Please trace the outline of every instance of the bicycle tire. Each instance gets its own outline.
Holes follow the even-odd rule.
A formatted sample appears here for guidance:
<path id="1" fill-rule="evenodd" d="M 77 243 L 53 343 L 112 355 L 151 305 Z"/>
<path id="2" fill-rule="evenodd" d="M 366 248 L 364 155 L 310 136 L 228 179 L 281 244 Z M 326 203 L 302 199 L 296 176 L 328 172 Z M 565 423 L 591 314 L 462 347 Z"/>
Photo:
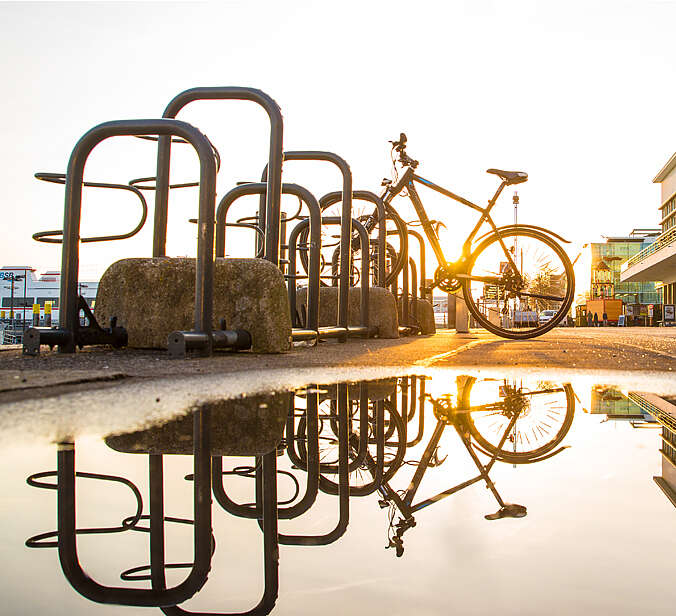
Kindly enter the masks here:
<path id="1" fill-rule="evenodd" d="M 391 205 L 385 204 L 386 215 L 386 219 L 392 221 L 395 229 L 387 235 L 396 236 L 399 240 L 399 247 L 407 236 L 406 224 Z M 402 250 L 395 250 L 396 259 L 389 269 L 386 274 L 384 284 L 388 287 L 395 282 L 404 265 L 404 255 Z M 308 252 L 305 248 L 298 251 L 300 261 L 306 275 L 308 274 L 309 266 Z M 308 239 L 308 230 L 304 229 L 299 235 L 298 244 L 307 244 Z M 377 232 L 378 228 L 377 222 L 378 218 L 378 213 L 375 207 L 373 213 L 367 217 L 376 221 L 376 223 L 372 232 Z M 371 264 L 371 272 L 375 279 L 377 276 L 377 262 Z M 337 204 L 331 203 L 322 205 L 322 212 Z M 354 259 L 355 254 L 362 251 L 353 244 L 352 253 Z M 328 284 L 323 279 L 319 282 L 323 286 L 333 286 Z M 326 265 L 331 263 L 334 259 L 326 259 Z M 392 251 L 388 250 L 388 254 L 392 254 Z"/>
<path id="2" fill-rule="evenodd" d="M 504 462 L 516 464 L 525 464 L 538 459 L 554 450 L 563 440 L 568 433 L 573 422 L 575 411 L 575 394 L 570 384 L 565 384 L 561 386 L 565 392 L 566 404 L 566 412 L 563 422 L 554 437 L 544 445 L 526 452 L 516 452 L 498 448 L 487 439 L 477 427 L 470 413 L 465 418 L 466 426 L 472 437 L 483 450 L 491 454 L 497 454 L 498 459 Z M 469 407 L 469 390 L 465 402 Z"/>
<path id="3" fill-rule="evenodd" d="M 561 246 L 549 235 L 540 231 L 523 227 L 524 228 L 507 229 L 498 233 L 493 233 L 481 241 L 471 254 L 467 262 L 465 273 L 472 275 L 478 259 L 493 245 L 500 239 L 504 240 L 510 238 L 525 238 L 538 241 L 549 248 L 559 260 L 557 267 L 561 265 L 565 278 L 565 289 L 563 293 L 563 300 L 555 309 L 555 315 L 548 321 L 531 329 L 524 330 L 510 329 L 490 321 L 482 312 L 475 297 L 476 291 L 472 291 L 472 280 L 462 279 L 461 284 L 465 301 L 470 312 L 479 323 L 487 330 L 502 337 L 513 339 L 528 339 L 544 334 L 557 326 L 559 322 L 565 318 L 574 299 L 575 285 L 573 266 L 568 256 Z M 496 263 L 498 270 L 500 265 Z"/>
<path id="4" fill-rule="evenodd" d="M 384 465 L 382 483 L 389 481 L 403 464 L 406 451 L 406 433 L 402 418 L 399 413 L 391 408 L 386 403 L 385 407 L 386 415 L 386 425 L 393 426 L 392 433 L 397 435 L 393 441 L 386 438 L 385 449 L 386 458 Z M 321 473 L 320 484 L 320 490 L 328 494 L 337 495 L 339 491 L 339 483 L 331 479 L 325 471 Z M 352 478 L 349 489 L 352 496 L 365 496 L 376 491 L 380 485 L 368 485 L 371 481 L 364 485 L 356 485 Z M 299 450 L 303 459 L 307 456 L 303 439 L 305 432 L 305 423 L 300 419 L 297 434 L 300 438 L 299 445 Z M 361 467 L 350 472 L 350 477 L 359 476 L 365 471 Z M 373 427 L 374 418 L 369 419 L 369 433 Z M 375 440 L 369 437 L 368 441 L 370 445 L 375 445 Z M 358 453 L 351 448 L 350 457 Z M 320 447 L 320 457 L 323 455 Z M 386 433 L 390 431 L 386 427 Z M 394 448 L 394 456 L 391 455 Z"/>

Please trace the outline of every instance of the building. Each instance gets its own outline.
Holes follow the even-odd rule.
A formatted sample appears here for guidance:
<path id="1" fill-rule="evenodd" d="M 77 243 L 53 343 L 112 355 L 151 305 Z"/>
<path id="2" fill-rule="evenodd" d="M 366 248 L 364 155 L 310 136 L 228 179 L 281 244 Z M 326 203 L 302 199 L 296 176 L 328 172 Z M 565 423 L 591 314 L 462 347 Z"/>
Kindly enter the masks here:
<path id="1" fill-rule="evenodd" d="M 653 477 L 655 482 L 672 504 L 676 507 L 676 399 L 660 397 L 650 393 L 638 392 L 629 392 L 629 398 L 638 406 L 653 417 L 661 426 L 660 452 L 662 459 L 662 475 Z"/>
<path id="2" fill-rule="evenodd" d="M 621 282 L 633 282 L 656 281 L 658 286 L 662 291 L 662 299 L 665 306 L 676 304 L 676 152 L 652 181 L 661 185 L 661 204 L 660 208 L 661 233 L 653 242 L 639 253 L 627 261 L 621 269 Z M 665 318 L 669 313 L 673 314 L 673 308 L 669 311 L 665 308 Z"/>
<path id="3" fill-rule="evenodd" d="M 660 293 L 654 281 L 622 281 L 621 276 L 621 268 L 629 260 L 639 254 L 651 245 L 660 234 L 660 229 L 634 229 L 628 236 L 614 237 L 606 237 L 605 243 L 591 243 L 591 287 L 588 299 L 614 298 L 622 300 L 624 304 L 640 304 L 645 305 L 662 303 Z"/>
<path id="4" fill-rule="evenodd" d="M 38 278 L 35 268 L 27 265 L 18 266 L 4 266 L 0 268 L 0 324 L 22 330 L 32 325 L 33 309 L 34 304 L 39 305 L 41 323 L 45 317 L 45 303 L 50 302 L 52 310 L 52 325 L 57 325 L 59 318 L 60 272 L 56 271 L 47 271 Z M 78 294 L 84 297 L 90 307 L 94 305 L 98 288 L 98 281 L 78 282 Z"/>

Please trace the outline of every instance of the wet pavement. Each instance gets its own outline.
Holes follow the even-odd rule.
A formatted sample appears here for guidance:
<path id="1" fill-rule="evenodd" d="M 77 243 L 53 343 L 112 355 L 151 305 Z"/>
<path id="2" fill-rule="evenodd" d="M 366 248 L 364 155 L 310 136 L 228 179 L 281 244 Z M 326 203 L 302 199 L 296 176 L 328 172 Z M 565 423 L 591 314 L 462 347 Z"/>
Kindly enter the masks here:
<path id="1" fill-rule="evenodd" d="M 281 369 L 300 370 L 342 367 L 373 367 L 444 366 L 542 367 L 578 371 L 634 371 L 651 373 L 660 378 L 669 378 L 676 370 L 676 328 L 558 328 L 540 337 L 525 341 L 504 340 L 482 330 L 472 330 L 467 334 L 457 334 L 452 330 L 439 330 L 436 335 L 405 338 L 397 340 L 351 340 L 345 344 L 326 342 L 313 349 L 297 348 L 282 355 L 261 355 L 250 353 L 220 353 L 211 358 L 171 360 L 164 351 L 116 350 L 100 347 L 90 347 L 71 355 L 62 355 L 44 348 L 38 358 L 22 356 L 19 348 L 0 349 L 0 395 L 5 400 L 58 394 L 63 391 L 107 386 L 105 380 L 165 378 L 178 379 L 200 375 L 246 373 L 256 376 Z M 246 392 L 246 376 L 243 387 Z"/>
<path id="2" fill-rule="evenodd" d="M 101 389 L 5 402 L 1 413 L 3 462 L 0 483 L 6 498 L 1 513 L 5 592 L 7 613 L 85 614 L 234 613 L 259 605 L 258 613 L 291 614 L 446 614 L 450 609 L 461 614 L 673 614 L 676 597 L 673 590 L 676 500 L 676 382 L 650 373 L 606 373 L 604 378 L 578 371 L 443 368 L 433 364 L 400 374 L 387 367 L 361 367 L 358 372 L 369 380 L 344 382 L 344 369 L 275 370 L 249 387 L 278 393 L 241 396 L 242 374 L 190 376 L 185 379 L 138 379 Z M 247 425 L 254 437 L 244 443 L 236 430 Z"/>
<path id="3" fill-rule="evenodd" d="M 0 510 L 6 614 L 219 614 L 245 612 L 283 614 L 628 614 L 673 614 L 675 608 L 676 428 L 675 330 L 558 330 L 533 341 L 504 341 L 477 330 L 461 336 L 445 330 L 433 337 L 323 344 L 317 349 L 297 349 L 283 356 L 223 355 L 208 359 L 168 360 L 164 353 L 91 349 L 68 357 L 46 352 L 39 358 L 24 358 L 15 350 L 0 351 L 0 484 L 6 497 Z"/>

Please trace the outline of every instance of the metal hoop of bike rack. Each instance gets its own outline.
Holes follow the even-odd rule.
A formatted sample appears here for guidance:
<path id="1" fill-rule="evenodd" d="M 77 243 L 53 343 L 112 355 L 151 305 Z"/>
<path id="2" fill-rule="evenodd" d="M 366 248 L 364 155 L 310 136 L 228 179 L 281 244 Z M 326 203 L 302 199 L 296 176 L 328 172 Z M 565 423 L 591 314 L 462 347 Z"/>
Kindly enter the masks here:
<path id="1" fill-rule="evenodd" d="M 122 120 L 103 123 L 92 128 L 77 142 L 71 154 L 66 175 L 60 298 L 61 322 L 59 328 L 31 328 L 26 332 L 23 349 L 25 354 L 37 354 L 41 344 L 58 345 L 60 353 L 73 353 L 76 347 L 86 344 L 122 342 L 126 345 L 126 333 L 121 327 L 122 333 L 115 339 L 115 326 L 111 323 L 111 331 L 85 332 L 81 335 L 78 314 L 81 307 L 78 300 L 77 285 L 79 262 L 79 238 L 84 166 L 91 152 L 101 141 L 114 136 L 159 135 L 168 139 L 173 135 L 181 137 L 191 144 L 199 157 L 200 165 L 199 209 L 198 219 L 199 225 L 196 271 L 195 302 L 195 332 L 201 336 L 199 343 L 201 350 L 208 355 L 212 349 L 213 275 L 213 245 L 216 169 L 210 142 L 197 128 L 185 122 L 168 119 L 146 119 L 142 120 Z"/>
<path id="2" fill-rule="evenodd" d="M 352 192 L 352 201 L 358 200 L 370 202 L 376 206 L 378 213 L 378 229 L 377 248 L 378 252 L 377 277 L 376 285 L 385 287 L 385 269 L 386 247 L 386 211 L 382 199 L 370 191 L 359 190 Z M 319 201 L 322 211 L 342 200 L 342 192 L 338 191 L 334 191 L 323 196 Z"/>
<path id="3" fill-rule="evenodd" d="M 186 90 L 173 98 L 167 106 L 163 114 L 163 118 L 175 118 L 179 111 L 189 103 L 199 100 L 248 100 L 258 104 L 264 108 L 270 119 L 270 138 L 268 166 L 270 170 L 265 198 L 265 208 L 260 218 L 260 226 L 265 232 L 264 258 L 279 266 L 280 243 L 280 215 L 283 136 L 283 121 L 280 108 L 270 96 L 260 90 L 246 87 L 222 86 L 224 87 L 199 87 Z M 171 141 L 166 137 L 160 137 L 158 148 L 153 253 L 154 257 L 166 255 L 166 242 Z"/>
<path id="4" fill-rule="evenodd" d="M 292 328 L 292 336 L 294 340 L 316 340 L 318 335 L 320 267 L 319 263 L 321 246 L 321 215 L 319 205 L 315 197 L 306 189 L 300 185 L 284 183 L 281 188 L 282 193 L 295 195 L 307 206 L 310 214 L 309 219 L 302 222 L 310 228 L 310 270 L 308 284 L 308 307 L 307 322 L 304 328 Z M 220 201 L 216 212 L 215 251 L 216 257 L 224 257 L 227 213 L 232 204 L 240 197 L 254 194 L 265 195 L 268 188 L 265 183 L 246 183 L 231 189 Z M 287 276 L 289 301 L 292 319 L 296 316 L 295 252 L 294 251 L 294 269 L 290 267 Z M 295 229 L 292 233 L 294 241 L 300 231 L 294 233 Z"/>
<path id="5" fill-rule="evenodd" d="M 211 472 L 210 413 L 207 408 L 195 412 L 193 421 L 194 463 L 195 480 L 194 485 L 194 562 L 188 577 L 178 585 L 170 588 L 155 587 L 157 568 L 164 565 L 164 521 L 161 456 L 151 456 L 150 473 L 150 545 L 153 588 L 146 589 L 105 586 L 95 581 L 86 574 L 79 561 L 77 547 L 75 474 L 75 443 L 63 443 L 58 446 L 57 463 L 58 552 L 63 573 L 75 590 L 89 600 L 100 603 L 152 607 L 176 605 L 193 596 L 205 583 L 210 569 L 212 525 L 211 510 Z"/>
<path id="6" fill-rule="evenodd" d="M 195 612 L 184 609 L 176 605 L 161 607 L 162 612 L 169 616 L 256 616 L 269 614 L 274 607 L 278 596 L 279 586 L 279 553 L 278 530 L 277 501 L 277 452 L 274 450 L 257 458 L 257 467 L 261 467 L 257 474 L 260 478 L 261 487 L 257 492 L 257 502 L 262 503 L 256 510 L 256 516 L 260 523 L 263 531 L 264 573 L 264 590 L 260 601 L 250 610 L 233 614 L 221 612 Z M 214 482 L 214 495 L 216 495 L 216 486 L 222 485 L 222 472 L 219 478 L 212 470 Z M 163 584 L 165 567 L 160 567 L 158 562 L 157 575 L 161 575 Z M 222 460 L 219 456 L 212 460 Z"/>
<path id="7" fill-rule="evenodd" d="M 327 545 L 339 539 L 345 532 L 349 523 L 349 483 L 348 406 L 349 402 L 347 384 L 338 384 L 338 440 L 339 458 L 338 463 L 339 485 L 339 519 L 335 527 L 327 533 L 319 535 L 290 535 L 279 533 L 279 544 L 308 546 Z M 252 506 L 241 505 L 231 500 L 227 495 L 222 483 L 222 465 L 218 469 L 214 466 L 213 472 L 214 486 L 214 496 L 219 504 L 231 514 L 248 519 L 258 519 L 260 524 L 261 499 L 264 483 L 258 470 L 256 474 L 257 483 L 256 490 L 256 503 Z M 318 434 L 316 428 L 308 428 L 308 438 L 310 438 L 310 429 L 315 442 L 311 447 L 316 448 L 316 453 L 308 463 L 312 471 L 308 473 L 308 488 L 302 500 L 291 508 L 279 509 L 278 514 L 280 518 L 289 519 L 297 517 L 308 510 L 316 499 L 319 480 L 319 467 Z M 317 393 L 313 393 L 314 399 L 308 412 L 315 415 L 317 408 Z M 310 452 L 310 442 L 307 450 Z"/>
<path id="8" fill-rule="evenodd" d="M 352 176 L 350 168 L 346 161 L 335 153 L 323 151 L 288 151 L 283 153 L 284 162 L 295 160 L 331 162 L 339 168 L 343 178 L 340 247 L 341 261 L 339 279 L 338 314 L 338 328 L 344 328 L 345 333 L 337 337 L 341 343 L 347 341 L 348 324 L 349 285 L 351 269 L 351 249 L 350 251 L 352 228 Z M 268 179 L 268 165 L 264 170 L 261 178 L 263 182 Z M 263 215 L 262 202 L 259 211 L 259 218 Z"/>
<path id="9" fill-rule="evenodd" d="M 311 237 L 310 242 L 311 247 L 308 295 L 308 310 L 307 325 L 308 329 L 316 331 L 318 338 L 337 338 L 341 339 L 347 335 L 369 335 L 369 288 L 368 284 L 369 272 L 368 259 L 362 261 L 360 311 L 360 325 L 345 328 L 341 326 L 318 327 L 319 291 L 319 254 L 321 238 L 320 231 L 315 231 L 317 240 L 313 240 L 313 232 L 310 228 Z M 306 230 L 311 221 L 305 220 L 296 225 L 289 236 L 288 248 L 289 264 L 289 280 L 295 279 L 297 246 L 298 239 L 302 232 Z M 352 220 L 352 224 L 359 234 L 360 243 L 365 251 L 368 244 L 368 236 L 364 227 L 356 220 Z M 296 313 L 296 286 L 290 282 L 288 286 L 289 302 L 292 315 Z M 341 217 L 321 217 L 322 224 L 342 225 Z M 316 298 L 316 309 L 314 309 Z"/>

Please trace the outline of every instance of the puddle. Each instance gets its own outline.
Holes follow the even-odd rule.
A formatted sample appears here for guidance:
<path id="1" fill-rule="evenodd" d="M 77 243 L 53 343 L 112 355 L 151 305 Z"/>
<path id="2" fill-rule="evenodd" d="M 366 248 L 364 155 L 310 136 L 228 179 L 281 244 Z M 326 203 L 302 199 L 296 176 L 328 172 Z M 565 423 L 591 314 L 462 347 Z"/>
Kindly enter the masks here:
<path id="1" fill-rule="evenodd" d="M 6 613 L 96 614 L 146 614 L 161 607 L 164 614 L 238 613 L 259 605 L 259 613 L 290 614 L 606 614 L 672 614 L 676 508 L 676 385 L 655 376 L 577 373 L 431 370 L 424 374 L 369 371 L 364 381 L 340 382 L 345 373 L 267 374 L 273 395 L 264 394 L 262 379 L 243 396 L 234 379 L 205 378 L 174 383 L 158 397 L 151 386 L 104 390 L 95 397 L 72 393 L 58 398 L 3 405 L 4 434 L 0 485 L 5 496 L 2 514 Z"/>

